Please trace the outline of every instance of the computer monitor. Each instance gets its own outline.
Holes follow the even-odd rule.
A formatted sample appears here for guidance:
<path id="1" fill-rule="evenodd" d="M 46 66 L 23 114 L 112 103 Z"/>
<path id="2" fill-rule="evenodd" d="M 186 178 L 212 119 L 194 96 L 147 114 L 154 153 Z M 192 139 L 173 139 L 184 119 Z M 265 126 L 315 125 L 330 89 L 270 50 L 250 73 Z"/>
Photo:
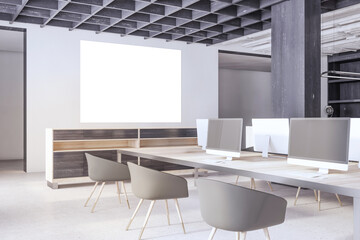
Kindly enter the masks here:
<path id="1" fill-rule="evenodd" d="M 289 129 L 289 119 L 285 118 L 277 118 L 279 119 L 273 118 L 275 119 L 252 119 L 253 132 L 254 144 L 254 151 L 261 152 L 263 157 L 268 157 L 268 153 L 283 154 L 288 154 Z"/>
<path id="2" fill-rule="evenodd" d="M 243 125 L 243 121 L 242 117 L 237 119 L 209 119 L 208 126 L 208 133 L 206 153 L 211 154 L 226 156 L 228 161 L 235 157 L 240 157 L 241 149 L 242 131 Z"/>
<path id="3" fill-rule="evenodd" d="M 203 150 L 205 150 L 207 145 L 208 126 L 208 119 L 196 119 L 197 133 L 198 146 L 201 146 Z"/>
<path id="4" fill-rule="evenodd" d="M 350 118 L 309 118 L 307 119 L 291 119 L 290 122 L 289 148 L 288 163 L 292 164 L 315 167 L 318 167 L 320 173 L 328 173 L 328 169 L 334 169 L 348 171 L 349 134 L 350 128 Z"/>
<path id="5" fill-rule="evenodd" d="M 359 162 L 359 168 L 360 166 L 360 118 L 351 118 L 350 123 L 350 131 L 349 150 L 349 161 L 355 161 Z"/>

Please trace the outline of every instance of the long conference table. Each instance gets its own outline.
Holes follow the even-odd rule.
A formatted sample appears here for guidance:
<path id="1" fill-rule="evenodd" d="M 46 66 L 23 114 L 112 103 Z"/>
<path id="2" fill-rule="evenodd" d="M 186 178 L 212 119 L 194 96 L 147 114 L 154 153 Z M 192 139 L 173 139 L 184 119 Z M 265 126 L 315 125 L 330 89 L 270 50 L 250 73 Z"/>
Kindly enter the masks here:
<path id="1" fill-rule="evenodd" d="M 349 170 L 346 172 L 330 170 L 329 174 L 318 176 L 316 168 L 306 167 L 287 164 L 285 156 L 271 156 L 268 158 L 263 158 L 260 153 L 248 152 L 241 152 L 241 157 L 231 160 L 227 160 L 223 157 L 219 156 L 206 154 L 200 147 L 194 146 L 183 146 L 180 147 L 123 148 L 118 150 L 121 159 L 122 154 L 164 162 L 178 164 L 191 167 L 205 169 L 253 178 L 265 180 L 271 182 L 279 183 L 298 187 L 314 189 L 326 192 L 339 194 L 347 196 L 353 197 L 353 219 L 354 227 L 353 240 L 360 240 L 360 170 L 357 163 L 349 163 Z"/>

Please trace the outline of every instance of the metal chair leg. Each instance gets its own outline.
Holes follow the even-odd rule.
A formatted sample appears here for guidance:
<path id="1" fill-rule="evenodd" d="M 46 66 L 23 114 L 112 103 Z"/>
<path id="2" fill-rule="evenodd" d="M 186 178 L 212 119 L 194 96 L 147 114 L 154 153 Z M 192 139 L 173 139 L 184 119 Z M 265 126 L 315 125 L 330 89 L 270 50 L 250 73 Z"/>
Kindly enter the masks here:
<path id="1" fill-rule="evenodd" d="M 246 233 L 248 232 L 240 232 L 240 240 L 245 240 L 246 238 Z"/>
<path id="2" fill-rule="evenodd" d="M 184 234 L 186 233 L 183 220 L 181 214 L 179 206 L 178 201 L 177 199 L 173 199 L 175 200 L 175 204 L 178 214 L 180 221 L 181 222 Z"/>
<path id="3" fill-rule="evenodd" d="M 140 200 L 130 220 L 125 230 L 127 231 L 129 228 L 132 222 L 140 208 L 144 200 L 145 199 L 140 199 Z"/>
<path id="4" fill-rule="evenodd" d="M 139 240 L 140 240 L 147 224 L 148 220 L 150 216 L 154 205 L 156 201 L 157 200 L 153 200 L 153 202 L 152 200 L 146 216 L 142 229 L 139 236 Z"/>
<path id="5" fill-rule="evenodd" d="M 105 182 L 103 182 L 101 186 L 99 194 L 92 208 L 91 213 L 93 213 L 98 201 L 100 197 L 102 192 L 105 185 Z"/>
<path id="6" fill-rule="evenodd" d="M 273 189 L 271 183 L 272 182 L 267 181 L 267 183 L 271 191 L 273 191 Z"/>
<path id="7" fill-rule="evenodd" d="M 88 203 L 91 198 L 97 187 L 99 182 L 96 182 L 92 190 L 90 195 L 84 205 L 84 207 L 86 207 Z"/>

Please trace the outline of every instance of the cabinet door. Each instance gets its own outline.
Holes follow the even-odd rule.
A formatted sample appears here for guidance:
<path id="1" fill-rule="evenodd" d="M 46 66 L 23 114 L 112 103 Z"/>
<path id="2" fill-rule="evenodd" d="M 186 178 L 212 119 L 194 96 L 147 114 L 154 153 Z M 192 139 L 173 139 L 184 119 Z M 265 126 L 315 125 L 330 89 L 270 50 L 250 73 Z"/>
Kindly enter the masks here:
<path id="1" fill-rule="evenodd" d="M 81 177 L 88 176 L 88 168 L 86 159 L 85 154 L 86 152 L 95 156 L 107 159 L 113 161 L 117 161 L 117 150 L 107 150 L 105 151 L 88 151 L 66 152 L 54 152 L 54 178 L 66 178 Z"/>

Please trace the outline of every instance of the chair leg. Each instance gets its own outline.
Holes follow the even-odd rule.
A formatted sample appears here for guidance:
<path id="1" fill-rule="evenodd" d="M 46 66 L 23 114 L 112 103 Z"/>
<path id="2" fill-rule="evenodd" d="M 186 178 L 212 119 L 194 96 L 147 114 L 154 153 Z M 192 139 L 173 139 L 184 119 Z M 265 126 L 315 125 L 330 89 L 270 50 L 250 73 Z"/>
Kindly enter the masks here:
<path id="1" fill-rule="evenodd" d="M 338 201 L 340 206 L 342 206 L 342 200 L 341 202 L 340 198 L 338 194 L 335 194 L 336 197 Z"/>
<path id="2" fill-rule="evenodd" d="M 86 207 L 88 203 L 91 198 L 97 187 L 99 182 L 96 182 L 92 190 L 90 195 L 84 205 L 84 207 Z"/>
<path id="3" fill-rule="evenodd" d="M 208 240 L 213 240 L 215 234 L 217 230 L 217 228 L 212 228 L 212 229 L 208 238 Z"/>
<path id="4" fill-rule="evenodd" d="M 183 230 L 184 234 L 186 233 L 183 220 L 181 214 L 179 206 L 178 201 L 177 199 L 173 199 L 175 200 L 175 204 L 179 218 L 182 225 Z"/>
<path id="5" fill-rule="evenodd" d="M 199 177 L 199 175 L 198 168 L 194 168 L 194 185 L 196 188 L 197 184 L 197 180 Z"/>
<path id="6" fill-rule="evenodd" d="M 273 191 L 273 189 L 271 183 L 272 182 L 267 181 L 267 183 L 271 191 Z"/>
<path id="7" fill-rule="evenodd" d="M 128 198 L 127 193 L 124 182 L 122 180 L 121 184 L 122 182 L 122 187 L 124 190 L 125 197 L 127 202 L 128 209 L 130 209 L 130 206 Z"/>
<path id="8" fill-rule="evenodd" d="M 120 193 L 121 195 L 121 189 L 119 188 L 119 184 L 116 180 L 115 184 L 116 183 L 118 198 L 121 205 L 121 198 Z"/>
<path id="9" fill-rule="evenodd" d="M 312 190 L 314 191 L 315 200 L 318 201 L 317 191 L 316 190 Z"/>
<path id="10" fill-rule="evenodd" d="M 98 201 L 100 197 L 102 192 L 105 185 L 105 182 L 103 182 L 101 186 L 99 194 L 92 208 L 91 213 L 93 213 Z"/>
<path id="11" fill-rule="evenodd" d="M 294 204 L 295 207 L 296 205 L 296 201 L 297 203 L 298 198 L 301 188 L 302 187 L 298 187 L 298 188 L 295 199 Z"/>
<path id="12" fill-rule="evenodd" d="M 144 200 L 145 199 L 140 199 L 140 200 L 130 220 L 125 230 L 127 231 L 129 228 L 132 222 L 140 208 Z"/>
<path id="13" fill-rule="evenodd" d="M 265 233 L 266 240 L 270 240 L 270 235 L 268 229 L 269 228 L 265 228 L 263 229 L 264 231 L 264 235 Z"/>
<path id="14" fill-rule="evenodd" d="M 240 232 L 236 232 L 235 234 L 236 236 L 236 240 L 240 240 Z"/>
<path id="15" fill-rule="evenodd" d="M 245 240 L 246 238 L 246 236 L 247 232 L 240 232 L 240 240 Z"/>
<path id="16" fill-rule="evenodd" d="M 251 187 L 249 188 L 253 189 L 256 189 L 256 186 L 254 178 L 251 178 Z"/>
<path id="17" fill-rule="evenodd" d="M 238 175 L 235 182 L 236 185 L 238 185 L 239 177 Z"/>
<path id="18" fill-rule="evenodd" d="M 321 211 L 321 194 L 320 196 L 321 193 L 319 189 L 318 192 L 318 210 Z"/>
<path id="19" fill-rule="evenodd" d="M 170 220 L 169 213 L 168 202 L 169 201 L 165 200 L 165 204 L 167 217 L 168 225 L 170 225 Z"/>
<path id="20" fill-rule="evenodd" d="M 156 201 L 157 200 L 153 200 L 153 202 L 152 200 L 146 216 L 142 229 L 139 236 L 139 240 L 140 240 L 143 234 L 145 228 L 147 224 L 148 220 L 150 216 L 154 205 Z"/>

